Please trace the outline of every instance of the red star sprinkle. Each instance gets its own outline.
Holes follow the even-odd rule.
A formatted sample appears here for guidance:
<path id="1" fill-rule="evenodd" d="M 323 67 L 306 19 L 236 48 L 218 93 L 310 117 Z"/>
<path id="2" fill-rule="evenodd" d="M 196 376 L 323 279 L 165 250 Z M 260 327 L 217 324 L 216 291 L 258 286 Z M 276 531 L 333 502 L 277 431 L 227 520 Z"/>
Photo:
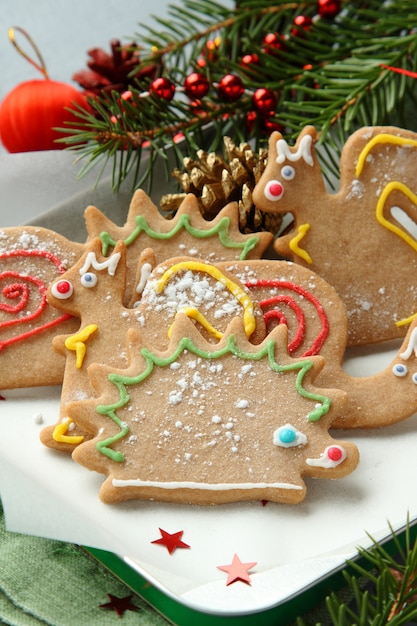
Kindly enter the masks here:
<path id="1" fill-rule="evenodd" d="M 248 571 L 257 564 L 256 562 L 242 563 L 236 553 L 234 556 L 231 564 L 227 565 L 217 566 L 217 568 L 229 574 L 226 582 L 226 586 L 227 586 L 239 580 L 248 584 L 251 583 Z"/>
<path id="2" fill-rule="evenodd" d="M 138 611 L 142 610 L 130 601 L 133 596 L 133 594 L 120 598 L 108 593 L 108 596 L 110 600 L 109 602 L 98 606 L 99 608 L 109 610 L 114 610 L 120 618 L 125 612 L 129 610 L 134 611 Z"/>
<path id="3" fill-rule="evenodd" d="M 164 545 L 168 550 L 171 555 L 176 548 L 190 548 L 190 546 L 182 541 L 182 536 L 185 531 L 179 531 L 175 533 L 171 534 L 160 528 L 161 538 L 153 541 L 150 543 Z"/>
<path id="4" fill-rule="evenodd" d="M 4 396 L 0 395 L 0 400 L 6 400 L 6 398 Z"/>

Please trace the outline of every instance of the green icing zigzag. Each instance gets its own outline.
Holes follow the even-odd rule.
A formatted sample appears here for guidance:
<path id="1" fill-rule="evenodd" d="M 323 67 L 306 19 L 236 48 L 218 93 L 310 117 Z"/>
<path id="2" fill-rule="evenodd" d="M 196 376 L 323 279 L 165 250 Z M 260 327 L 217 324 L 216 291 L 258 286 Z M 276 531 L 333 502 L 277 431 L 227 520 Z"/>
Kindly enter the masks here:
<path id="1" fill-rule="evenodd" d="M 165 233 L 161 233 L 152 229 L 147 222 L 144 216 L 137 216 L 135 219 L 137 226 L 128 237 L 124 241 L 127 247 L 134 242 L 140 233 L 144 232 L 149 238 L 154 239 L 166 240 L 172 238 L 183 228 L 193 237 L 197 239 L 203 239 L 217 235 L 220 241 L 225 248 L 231 248 L 242 249 L 239 259 L 244 261 L 248 254 L 259 242 L 259 238 L 255 236 L 248 237 L 245 242 L 238 242 L 234 241 L 229 237 L 230 221 L 229 217 L 222 217 L 215 226 L 207 229 L 199 229 L 191 226 L 188 214 L 182 214 L 177 223 L 171 231 Z M 108 232 L 103 232 L 99 235 L 103 245 L 102 250 L 104 256 L 107 256 L 108 250 L 110 246 L 115 246 L 116 242 Z"/>
<path id="2" fill-rule="evenodd" d="M 186 350 L 204 359 L 215 360 L 229 353 L 244 360 L 258 361 L 267 356 L 270 369 L 278 373 L 284 373 L 299 370 L 295 383 L 296 391 L 303 397 L 313 401 L 318 404 L 307 416 L 308 421 L 315 422 L 328 412 L 332 402 L 329 397 L 307 391 L 303 386 L 303 381 L 306 374 L 313 366 L 313 361 L 307 359 L 286 365 L 279 365 L 275 359 L 275 339 L 268 340 L 258 352 L 254 353 L 242 351 L 237 345 L 235 335 L 230 335 L 227 339 L 226 345 L 220 349 L 210 352 L 198 348 L 191 339 L 186 337 L 182 338 L 175 351 L 170 356 L 163 358 L 159 357 L 146 348 L 141 349 L 141 353 L 145 359 L 147 365 L 142 373 L 134 377 L 129 377 L 113 373 L 108 376 L 109 381 L 115 385 L 119 393 L 119 399 L 116 403 L 108 405 L 100 405 L 95 408 L 97 412 L 110 418 L 120 427 L 119 433 L 96 444 L 97 450 L 116 462 L 122 462 L 126 459 L 122 453 L 111 448 L 113 444 L 127 435 L 129 431 L 128 425 L 117 417 L 116 411 L 128 404 L 130 397 L 128 391 L 129 386 L 139 384 L 149 376 L 155 367 L 165 367 L 170 365 Z"/>

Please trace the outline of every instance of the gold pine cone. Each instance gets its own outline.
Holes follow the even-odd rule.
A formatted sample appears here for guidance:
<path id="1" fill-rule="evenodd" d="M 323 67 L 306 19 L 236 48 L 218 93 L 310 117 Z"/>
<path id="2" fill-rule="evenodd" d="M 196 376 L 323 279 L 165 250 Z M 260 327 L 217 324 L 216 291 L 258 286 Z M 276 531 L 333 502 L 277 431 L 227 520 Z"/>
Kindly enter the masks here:
<path id="1" fill-rule="evenodd" d="M 247 234 L 252 232 L 267 231 L 277 234 L 282 221 L 281 215 L 265 213 L 261 211 L 252 203 L 252 192 L 266 167 L 268 150 L 262 148 L 258 153 L 254 152 L 248 143 L 242 143 L 237 147 L 229 137 L 223 137 L 225 158 L 213 152 L 207 152 L 201 149 L 197 153 L 197 159 L 183 158 L 184 171 L 177 168 L 173 171 L 173 176 L 178 182 L 183 192 L 175 194 L 168 194 L 162 197 L 160 205 L 162 211 L 168 213 L 167 217 L 173 216 L 187 193 L 193 193 L 197 198 L 202 215 L 207 220 L 212 220 L 227 203 L 234 201 L 238 203 L 239 211 L 239 228 L 242 233 Z"/>

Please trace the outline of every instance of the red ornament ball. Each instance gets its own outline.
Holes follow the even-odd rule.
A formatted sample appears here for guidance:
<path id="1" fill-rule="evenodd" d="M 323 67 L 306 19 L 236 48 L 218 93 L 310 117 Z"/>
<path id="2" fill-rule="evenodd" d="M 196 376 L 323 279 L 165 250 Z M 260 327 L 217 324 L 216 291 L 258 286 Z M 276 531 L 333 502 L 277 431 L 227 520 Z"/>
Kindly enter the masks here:
<path id="1" fill-rule="evenodd" d="M 341 4 L 340 0 L 318 0 L 317 7 L 318 15 L 323 18 L 331 19 L 335 17 L 339 13 L 341 9 Z"/>
<path id="2" fill-rule="evenodd" d="M 0 106 L 0 137 L 3 145 L 10 153 L 62 149 L 64 144 L 56 143 L 56 139 L 62 139 L 66 133 L 58 132 L 53 128 L 64 128 L 67 122 L 75 122 L 80 120 L 67 108 L 75 108 L 74 103 L 84 108 L 88 108 L 85 96 L 70 85 L 48 79 L 38 79 L 24 82 L 18 85 L 5 97 Z"/>
<path id="3" fill-rule="evenodd" d="M 186 94 L 190 99 L 201 98 L 207 95 L 209 91 L 210 87 L 209 81 L 205 75 L 198 72 L 193 72 L 185 78 L 184 85 L 184 89 Z"/>
<path id="4" fill-rule="evenodd" d="M 277 98 L 276 94 L 272 91 L 266 88 L 258 88 L 254 93 L 252 98 L 252 102 L 255 109 L 263 113 L 269 114 L 275 107 L 277 102 Z"/>
<path id="5" fill-rule="evenodd" d="M 242 80 L 239 76 L 232 74 L 226 74 L 219 82 L 218 88 L 221 96 L 224 100 L 230 101 L 234 101 L 238 99 L 244 92 L 244 86 Z"/>
<path id="6" fill-rule="evenodd" d="M 149 91 L 161 99 L 169 101 L 174 97 L 175 91 L 175 86 L 168 78 L 164 77 L 159 77 L 151 82 L 150 86 Z"/>

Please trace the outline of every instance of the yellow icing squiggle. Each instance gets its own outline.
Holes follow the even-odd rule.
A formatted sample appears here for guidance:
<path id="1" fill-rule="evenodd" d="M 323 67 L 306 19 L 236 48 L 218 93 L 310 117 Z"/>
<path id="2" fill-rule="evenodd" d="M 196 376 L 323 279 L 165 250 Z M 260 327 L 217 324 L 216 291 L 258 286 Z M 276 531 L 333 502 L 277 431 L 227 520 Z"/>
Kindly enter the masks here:
<path id="1" fill-rule="evenodd" d="M 386 133 L 380 133 L 382 134 L 375 135 L 366 145 L 360 153 L 356 167 L 356 176 L 359 177 L 364 167 L 366 159 L 368 155 L 375 145 L 385 143 L 390 143 L 395 145 L 404 146 L 412 146 L 417 148 L 417 140 L 408 139 L 394 135 Z"/>
<path id="2" fill-rule="evenodd" d="M 69 427 L 73 422 L 68 418 L 56 426 L 53 431 L 52 436 L 54 440 L 60 443 L 79 444 L 85 439 L 82 435 L 78 436 L 75 435 L 71 436 L 65 434 L 68 432 Z"/>
<path id="3" fill-rule="evenodd" d="M 308 252 L 300 247 L 299 243 L 304 237 L 310 228 L 310 223 L 306 223 L 299 226 L 297 230 L 297 235 L 290 240 L 289 245 L 290 248 L 293 253 L 301 258 L 308 263 L 311 264 L 314 262 Z"/>
<path id="4" fill-rule="evenodd" d="M 211 334 L 214 338 L 220 339 L 223 334 L 210 324 L 210 323 L 198 309 L 191 307 L 185 307 L 180 310 L 180 312 L 195 320 Z M 170 339 L 172 328 L 174 324 L 172 324 L 168 332 L 168 336 Z"/>
<path id="5" fill-rule="evenodd" d="M 227 277 L 216 267 L 199 261 L 184 261 L 176 264 L 164 272 L 163 276 L 158 281 L 156 287 L 157 294 L 162 292 L 171 277 L 180 271 L 188 270 L 207 273 L 227 287 L 227 288 L 242 306 L 244 311 L 243 318 L 246 337 L 250 337 L 256 328 L 256 322 L 254 314 L 254 304 L 242 288 Z M 208 330 L 213 329 L 216 337 L 221 337 L 222 333 L 213 328 L 201 313 L 197 312 L 199 317 L 198 321 Z M 196 310 L 190 308 L 194 317 Z"/>
<path id="6" fill-rule="evenodd" d="M 78 369 L 82 367 L 82 365 L 86 351 L 86 347 L 85 343 L 90 337 L 98 328 L 98 326 L 94 324 L 90 324 L 77 333 L 68 337 L 65 341 L 65 346 L 67 349 L 75 351 L 76 355 L 76 366 Z"/>

